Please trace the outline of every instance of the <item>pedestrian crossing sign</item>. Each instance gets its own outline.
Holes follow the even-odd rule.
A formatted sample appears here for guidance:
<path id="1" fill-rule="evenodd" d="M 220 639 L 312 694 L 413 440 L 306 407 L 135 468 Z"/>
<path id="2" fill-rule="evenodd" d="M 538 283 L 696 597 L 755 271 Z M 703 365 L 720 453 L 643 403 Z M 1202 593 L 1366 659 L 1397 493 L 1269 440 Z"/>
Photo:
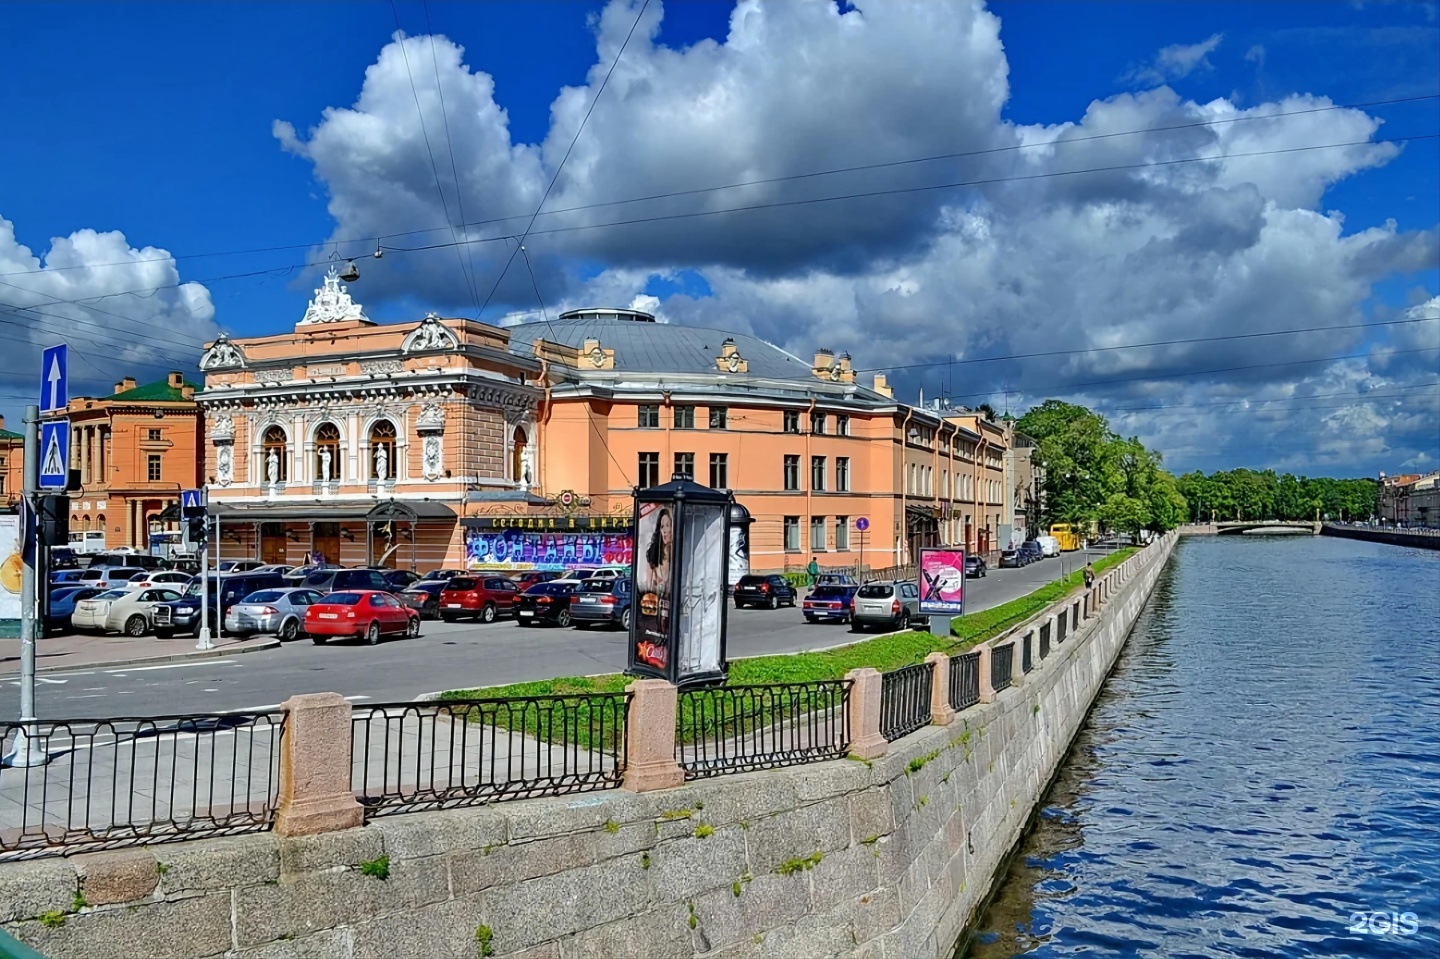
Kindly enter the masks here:
<path id="1" fill-rule="evenodd" d="M 39 486 L 44 489 L 64 490 L 68 484 L 69 474 L 70 424 L 68 419 L 63 418 L 40 423 L 40 451 Z"/>

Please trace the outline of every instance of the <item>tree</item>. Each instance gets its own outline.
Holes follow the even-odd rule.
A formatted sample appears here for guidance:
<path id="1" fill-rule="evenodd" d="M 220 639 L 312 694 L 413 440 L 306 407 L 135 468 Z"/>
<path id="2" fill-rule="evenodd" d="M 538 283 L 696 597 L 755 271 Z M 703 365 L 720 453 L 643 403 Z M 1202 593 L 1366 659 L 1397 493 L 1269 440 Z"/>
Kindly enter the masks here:
<path id="1" fill-rule="evenodd" d="M 1100 522 L 1107 530 L 1129 533 L 1138 540 L 1142 531 L 1151 527 L 1151 514 L 1145 503 L 1124 493 L 1117 492 L 1110 495 L 1102 505 L 1099 511 Z"/>

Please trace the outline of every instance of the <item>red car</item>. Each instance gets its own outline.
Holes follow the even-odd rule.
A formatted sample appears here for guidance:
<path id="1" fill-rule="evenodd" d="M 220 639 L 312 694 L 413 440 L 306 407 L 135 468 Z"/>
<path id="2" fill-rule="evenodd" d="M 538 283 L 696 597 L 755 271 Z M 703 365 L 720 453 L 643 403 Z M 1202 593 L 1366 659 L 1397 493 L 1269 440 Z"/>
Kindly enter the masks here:
<path id="1" fill-rule="evenodd" d="M 463 616 L 488 623 L 494 621 L 497 615 L 512 613 L 520 589 L 513 580 L 497 575 L 468 575 L 451 578 L 439 595 L 439 609 L 441 617 L 446 623 L 452 623 Z"/>
<path id="2" fill-rule="evenodd" d="M 389 633 L 412 637 L 418 636 L 420 631 L 420 613 L 406 606 L 390 593 L 373 590 L 355 590 L 330 593 L 309 607 L 306 613 L 304 629 L 316 644 L 324 644 L 329 637 L 362 637 L 371 645 L 378 643 L 382 635 Z"/>

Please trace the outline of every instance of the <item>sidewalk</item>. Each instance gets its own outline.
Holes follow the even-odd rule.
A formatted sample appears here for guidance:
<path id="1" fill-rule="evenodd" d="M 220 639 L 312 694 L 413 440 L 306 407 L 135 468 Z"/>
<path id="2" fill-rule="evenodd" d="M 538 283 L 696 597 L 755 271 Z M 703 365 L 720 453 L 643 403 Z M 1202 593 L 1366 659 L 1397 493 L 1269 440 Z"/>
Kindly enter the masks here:
<path id="1" fill-rule="evenodd" d="M 159 639 L 153 636 L 133 638 L 123 636 L 63 635 L 37 640 L 36 673 L 66 670 L 157 663 L 185 659 L 228 656 L 277 647 L 280 641 L 270 635 L 241 640 L 228 636 L 215 640 L 215 649 L 204 651 L 194 649 L 197 641 L 194 637 Z M 11 678 L 20 674 L 20 639 L 0 639 L 0 678 Z"/>

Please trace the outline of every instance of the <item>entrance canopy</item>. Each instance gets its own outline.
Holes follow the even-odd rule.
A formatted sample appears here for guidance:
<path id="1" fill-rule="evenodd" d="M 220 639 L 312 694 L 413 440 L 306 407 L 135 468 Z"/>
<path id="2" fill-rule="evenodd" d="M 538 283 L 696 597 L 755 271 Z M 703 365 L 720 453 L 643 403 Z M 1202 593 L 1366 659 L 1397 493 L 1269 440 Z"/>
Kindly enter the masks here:
<path id="1" fill-rule="evenodd" d="M 245 504 L 211 503 L 208 509 L 211 515 L 223 521 L 266 522 L 316 522 L 365 521 L 370 523 L 403 522 L 452 522 L 457 518 L 454 510 L 442 503 L 424 500 L 416 501 L 387 500 L 373 505 L 364 503 L 346 504 L 317 503 L 307 504 L 279 504 L 267 503 Z"/>

